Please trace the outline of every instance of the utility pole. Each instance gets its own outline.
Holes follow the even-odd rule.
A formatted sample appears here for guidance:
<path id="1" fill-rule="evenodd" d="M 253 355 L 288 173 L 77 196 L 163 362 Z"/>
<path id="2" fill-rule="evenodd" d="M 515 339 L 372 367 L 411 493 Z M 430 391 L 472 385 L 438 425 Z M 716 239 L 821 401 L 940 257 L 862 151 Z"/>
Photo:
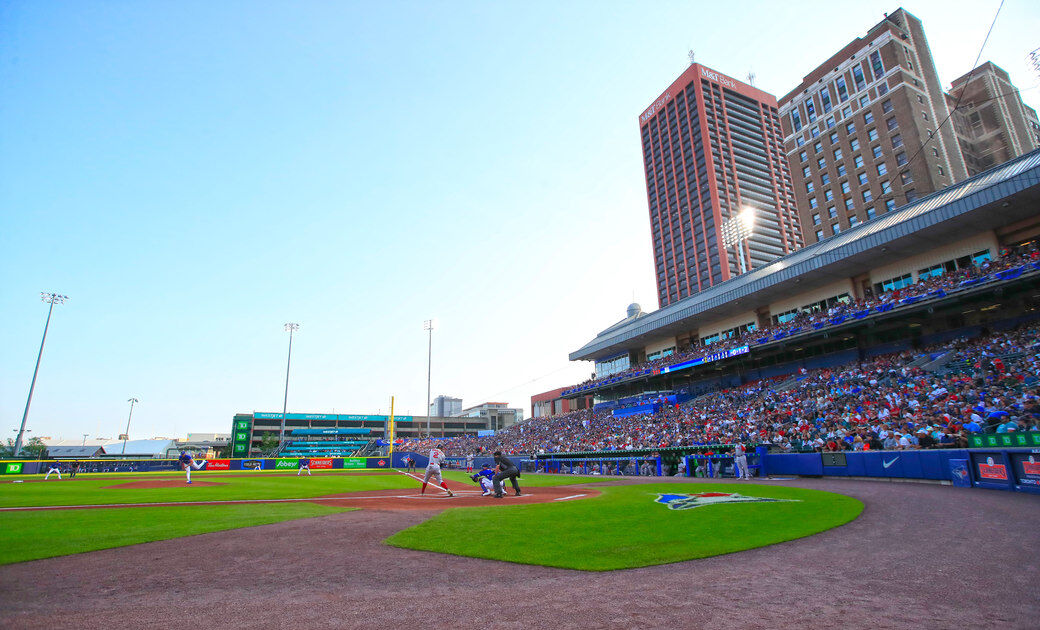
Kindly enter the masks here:
<path id="1" fill-rule="evenodd" d="M 23 416 L 14 447 L 13 456 L 17 457 L 21 449 L 26 424 L 43 351 L 53 307 L 55 303 L 62 304 L 68 299 L 68 296 L 55 293 L 51 293 L 41 292 L 41 300 L 49 304 L 48 315 L 46 321 L 40 348 Z"/>
<path id="2" fill-rule="evenodd" d="M 285 323 L 285 330 L 289 332 L 289 343 L 287 365 L 285 385 L 285 395 L 283 401 L 283 411 L 280 428 L 279 437 L 279 448 L 284 440 L 284 434 L 286 422 L 287 398 L 289 379 L 291 360 L 291 355 L 292 339 L 294 331 L 298 330 L 300 326 L 298 323 Z"/>
<path id="3" fill-rule="evenodd" d="M 124 436 L 122 448 L 121 455 L 125 455 L 125 448 L 128 438 L 130 424 L 132 416 L 132 412 L 135 404 L 140 401 L 134 397 L 132 397 L 126 401 L 130 403 L 130 409 L 126 429 Z"/>

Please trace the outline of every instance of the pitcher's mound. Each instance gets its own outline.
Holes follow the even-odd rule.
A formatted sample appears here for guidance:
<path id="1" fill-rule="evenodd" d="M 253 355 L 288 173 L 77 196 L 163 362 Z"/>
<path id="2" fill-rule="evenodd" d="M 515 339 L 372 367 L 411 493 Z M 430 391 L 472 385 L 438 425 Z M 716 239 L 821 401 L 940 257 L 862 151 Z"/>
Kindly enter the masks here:
<path id="1" fill-rule="evenodd" d="M 197 480 L 188 485 L 184 479 L 154 479 L 129 482 L 103 487 L 107 489 L 146 489 L 165 488 L 186 487 L 207 486 L 226 485 L 226 483 Z"/>

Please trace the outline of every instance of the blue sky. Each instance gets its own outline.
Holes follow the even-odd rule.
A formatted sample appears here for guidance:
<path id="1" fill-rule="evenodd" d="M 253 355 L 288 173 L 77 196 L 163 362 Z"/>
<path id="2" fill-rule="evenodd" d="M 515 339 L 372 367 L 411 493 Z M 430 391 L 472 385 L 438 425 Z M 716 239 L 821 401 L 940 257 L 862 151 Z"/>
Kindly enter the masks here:
<path id="1" fill-rule="evenodd" d="M 30 415 L 31 436 L 115 437 L 125 423 L 128 397 L 138 397 L 131 437 L 182 436 L 189 431 L 228 431 L 234 412 L 281 410 L 288 320 L 302 323 L 294 341 L 289 408 L 301 412 L 385 413 L 394 394 L 398 413 L 421 415 L 425 409 L 427 344 L 422 321 L 434 316 L 432 393 L 461 396 L 466 406 L 494 399 L 529 409 L 529 395 L 585 379 L 592 366 L 567 362 L 567 354 L 622 317 L 633 296 L 648 310 L 656 308 L 637 116 L 685 67 L 691 47 L 700 62 L 738 78 L 754 70 L 758 87 L 779 95 L 794 87 L 808 71 L 898 6 L 875 2 L 784 3 L 690 3 L 7 2 L 0 4 L 0 316 L 0 430 L 10 437 L 20 422 L 46 313 L 38 295 L 43 290 L 67 293 L 71 300 L 55 310 Z M 905 7 L 924 21 L 943 84 L 968 71 L 999 1 L 919 3 Z M 1037 74 L 1028 66 L 1027 53 L 1040 45 L 1040 5 L 1008 0 L 983 57 L 1007 69 L 1030 105 L 1040 105 Z M 813 38 L 793 34 L 808 24 L 823 27 Z"/>

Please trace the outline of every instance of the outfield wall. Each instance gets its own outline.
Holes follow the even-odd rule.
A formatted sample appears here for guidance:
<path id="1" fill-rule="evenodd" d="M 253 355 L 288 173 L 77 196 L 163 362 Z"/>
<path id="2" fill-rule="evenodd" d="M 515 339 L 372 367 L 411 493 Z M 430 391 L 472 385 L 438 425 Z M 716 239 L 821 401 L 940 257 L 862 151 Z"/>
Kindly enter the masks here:
<path id="1" fill-rule="evenodd" d="M 763 473 L 770 475 L 820 476 L 947 481 L 958 486 L 1040 493 L 1040 448 L 1018 449 L 967 449 L 814 453 L 768 454 L 762 456 Z"/>
<path id="2" fill-rule="evenodd" d="M 74 461 L 81 463 L 79 474 L 101 473 L 173 472 L 182 470 L 177 459 L 128 459 L 124 460 L 102 459 L 70 459 L 60 459 L 62 471 L 70 470 L 70 464 Z M 406 452 L 396 452 L 390 457 L 309 457 L 312 470 L 334 469 L 336 470 L 405 468 L 405 457 L 412 455 L 425 468 L 427 458 Z M 211 472 L 222 471 L 248 471 L 261 470 L 274 470 L 297 471 L 300 457 L 278 457 L 274 458 L 237 458 L 225 459 L 215 458 L 207 459 L 203 471 Z M 0 475 L 25 474 L 44 474 L 53 460 L 0 460 Z"/>

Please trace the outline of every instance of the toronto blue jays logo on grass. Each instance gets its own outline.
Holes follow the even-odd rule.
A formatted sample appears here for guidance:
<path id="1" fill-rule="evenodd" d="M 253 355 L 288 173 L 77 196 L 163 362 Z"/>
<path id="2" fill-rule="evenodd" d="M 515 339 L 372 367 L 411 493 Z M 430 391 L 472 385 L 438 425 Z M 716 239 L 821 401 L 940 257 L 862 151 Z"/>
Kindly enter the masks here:
<path id="1" fill-rule="evenodd" d="M 692 494 L 673 494 L 659 493 L 655 502 L 667 505 L 670 510 L 683 510 L 725 503 L 738 503 L 789 502 L 798 502 L 798 500 L 757 497 L 746 496 L 736 493 L 709 492 Z"/>

